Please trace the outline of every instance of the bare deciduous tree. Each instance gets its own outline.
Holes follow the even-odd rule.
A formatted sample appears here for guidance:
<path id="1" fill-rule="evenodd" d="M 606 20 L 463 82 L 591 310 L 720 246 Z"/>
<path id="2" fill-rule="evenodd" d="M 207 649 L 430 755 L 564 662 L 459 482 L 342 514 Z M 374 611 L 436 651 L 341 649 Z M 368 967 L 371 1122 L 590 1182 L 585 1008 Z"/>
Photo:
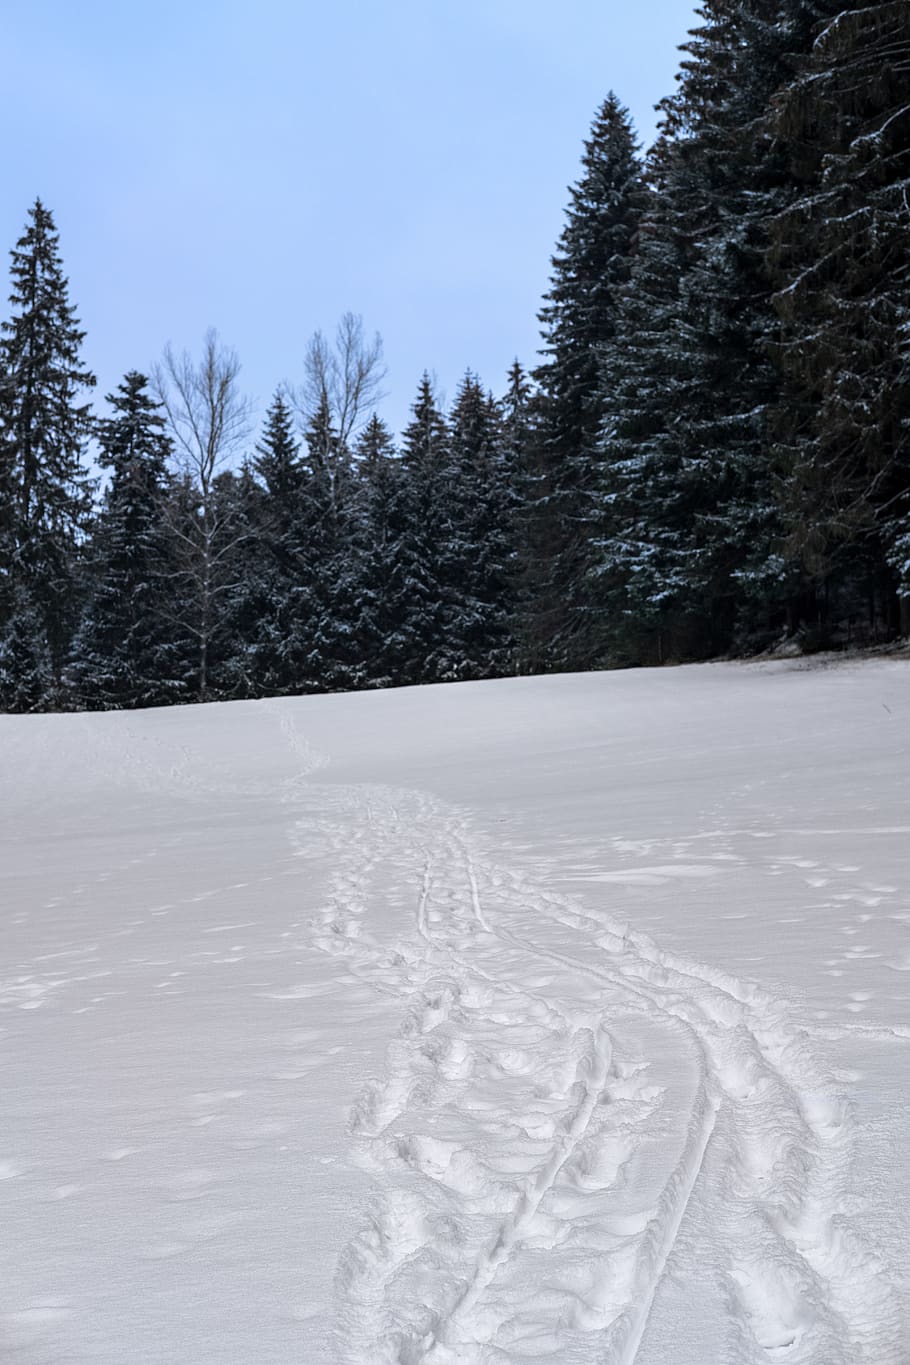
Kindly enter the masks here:
<path id="1" fill-rule="evenodd" d="M 220 601 L 232 586 L 230 572 L 235 550 L 245 534 L 236 499 L 225 495 L 224 480 L 250 431 L 251 404 L 238 387 L 240 363 L 235 350 L 222 345 L 214 328 L 204 338 L 202 358 L 197 364 L 185 350 L 178 357 L 169 345 L 154 372 L 154 386 L 165 411 L 172 434 L 179 480 L 168 505 L 167 523 L 176 556 L 172 576 L 177 582 L 171 621 L 195 640 L 197 648 L 197 688 L 199 700 L 205 701 L 209 693 L 210 650 L 220 625 Z"/>
<path id="2" fill-rule="evenodd" d="M 304 358 L 304 378 L 298 386 L 289 386 L 290 398 L 305 430 L 320 411 L 328 411 L 341 450 L 348 449 L 352 438 L 384 395 L 382 387 L 387 372 L 383 359 L 383 344 L 378 332 L 370 339 L 365 338 L 362 317 L 347 311 L 337 326 L 334 343 L 330 343 L 321 331 L 316 331 L 309 341 Z"/>

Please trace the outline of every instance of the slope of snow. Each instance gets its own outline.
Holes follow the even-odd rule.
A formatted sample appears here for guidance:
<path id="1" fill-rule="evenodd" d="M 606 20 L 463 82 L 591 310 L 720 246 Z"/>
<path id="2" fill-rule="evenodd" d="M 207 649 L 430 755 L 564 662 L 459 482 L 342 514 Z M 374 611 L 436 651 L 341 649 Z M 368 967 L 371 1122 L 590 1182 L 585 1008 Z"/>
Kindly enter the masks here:
<path id="1" fill-rule="evenodd" d="M 96 1362 L 426 1365 L 705 1365 L 905 1365 L 910 1359 L 910 664 L 894 661 L 820 668 L 775 664 L 571 676 L 135 713 L 0 718 L 3 942 L 0 964 L 0 1359 L 20 1365 Z"/>

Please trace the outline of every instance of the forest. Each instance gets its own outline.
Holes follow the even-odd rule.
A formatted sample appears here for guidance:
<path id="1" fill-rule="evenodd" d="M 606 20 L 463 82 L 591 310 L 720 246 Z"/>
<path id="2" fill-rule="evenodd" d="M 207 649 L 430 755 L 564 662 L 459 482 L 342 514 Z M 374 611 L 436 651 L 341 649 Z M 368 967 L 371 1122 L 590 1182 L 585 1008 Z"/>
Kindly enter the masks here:
<path id="1" fill-rule="evenodd" d="M 675 90 L 661 102 L 659 136 L 645 155 L 619 96 L 608 93 L 588 132 L 540 310 L 541 350 L 537 364 L 515 363 L 494 393 L 469 368 L 446 411 L 426 374 L 418 382 L 409 425 L 397 437 L 374 411 L 383 379 L 381 344 L 349 313 L 334 337 L 312 336 L 300 386 L 279 385 L 258 429 L 241 386 L 239 355 L 210 330 L 198 356 L 168 350 L 149 374 L 130 367 L 98 411 L 52 212 L 37 198 L 11 255 L 11 306 L 0 336 L 0 709 L 14 711 L 121 708 L 687 661 L 882 643 L 910 634 L 910 5 L 904 0 L 844 7 L 826 0 L 705 0 L 684 48 Z"/>

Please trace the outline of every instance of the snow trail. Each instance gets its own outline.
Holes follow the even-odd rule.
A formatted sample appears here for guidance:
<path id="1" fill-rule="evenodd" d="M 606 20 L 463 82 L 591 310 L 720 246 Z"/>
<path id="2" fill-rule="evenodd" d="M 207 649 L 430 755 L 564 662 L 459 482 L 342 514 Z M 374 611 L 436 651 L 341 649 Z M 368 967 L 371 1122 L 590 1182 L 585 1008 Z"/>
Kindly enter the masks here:
<path id="1" fill-rule="evenodd" d="M 674 752 L 675 722 L 643 764 L 666 750 L 676 767 L 673 787 L 628 765 L 631 817 L 610 793 L 621 721 L 601 726 L 603 758 L 589 760 L 589 729 L 623 679 L 529 683 L 534 728 L 549 697 L 586 697 L 581 716 L 527 753 L 516 735 L 496 749 L 505 711 L 496 689 L 244 704 L 179 712 L 36 719 L 13 747 L 4 884 L 13 894 L 8 962 L 0 976 L 0 1049 L 9 1090 L 0 1173 L 7 1247 L 0 1318 L 0 1356 L 19 1362 L 209 1359 L 308 1360 L 354 1365 L 909 1365 L 901 1303 L 904 1212 L 886 1193 L 901 1190 L 903 1076 L 910 903 L 900 838 L 902 771 L 881 799 L 866 753 L 839 762 L 819 802 L 753 744 L 690 790 L 691 760 L 716 711 Z M 480 719 L 494 743 L 437 775 L 456 807 L 419 790 L 434 754 L 411 721 L 424 704 L 433 730 L 469 702 L 444 754 Z M 376 715 L 395 719 L 372 757 L 361 750 Z M 867 1222 L 889 1248 L 891 1267 L 870 1239 Z M 401 787 L 362 782 L 398 773 Z M 742 708 L 727 737 L 741 744 Z"/>
<path id="2" fill-rule="evenodd" d="M 691 1203 L 719 1230 L 704 1259 L 731 1304 L 727 1360 L 743 1365 L 782 1359 L 797 1365 L 899 1365 L 904 1351 L 887 1269 L 841 1213 L 853 1154 L 844 1099 L 789 1009 L 753 985 L 661 950 L 651 939 L 502 869 L 478 853 L 466 817 L 419 793 L 393 789 L 325 787 L 335 801 L 359 810 L 338 823 L 336 885 L 316 928 L 320 946 L 345 956 L 351 973 L 408 1002 L 405 1024 L 389 1049 L 387 1073 L 366 1086 L 351 1119 L 360 1159 L 377 1180 L 368 1222 L 344 1255 L 337 1277 L 339 1358 L 349 1365 L 483 1365 L 528 1360 L 634 1365 Z M 415 938 L 384 945 L 370 933 L 371 887 L 415 887 Z"/>

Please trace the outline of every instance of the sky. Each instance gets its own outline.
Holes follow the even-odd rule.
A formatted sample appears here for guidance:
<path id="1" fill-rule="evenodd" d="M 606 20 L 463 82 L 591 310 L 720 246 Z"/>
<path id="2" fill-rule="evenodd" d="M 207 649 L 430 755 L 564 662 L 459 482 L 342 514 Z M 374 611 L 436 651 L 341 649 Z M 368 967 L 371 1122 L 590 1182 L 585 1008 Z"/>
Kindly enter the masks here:
<path id="1" fill-rule="evenodd" d="M 424 369 L 433 374 L 440 398 L 449 403 L 466 368 L 500 393 L 513 358 L 533 367 L 540 343 L 536 317 L 586 135 L 596 109 L 611 88 L 629 108 L 643 144 L 654 138 L 654 103 L 670 91 L 694 7 L 685 0 L 565 0 L 559 8 L 550 0 L 342 0 L 316 5 L 307 0 L 203 0 L 134 5 L 108 0 L 36 0 L 5 8 L 3 118 L 8 130 L 0 198 L 0 253 L 15 245 L 36 195 L 54 212 L 72 300 L 86 332 L 84 355 L 98 377 L 100 400 L 129 369 L 149 370 L 167 342 L 196 354 L 210 325 L 240 354 L 243 384 L 261 416 L 278 384 L 299 379 L 306 342 L 317 328 L 330 333 L 345 310 L 363 315 L 366 331 L 382 333 L 388 370 L 382 414 L 400 432 Z"/>

